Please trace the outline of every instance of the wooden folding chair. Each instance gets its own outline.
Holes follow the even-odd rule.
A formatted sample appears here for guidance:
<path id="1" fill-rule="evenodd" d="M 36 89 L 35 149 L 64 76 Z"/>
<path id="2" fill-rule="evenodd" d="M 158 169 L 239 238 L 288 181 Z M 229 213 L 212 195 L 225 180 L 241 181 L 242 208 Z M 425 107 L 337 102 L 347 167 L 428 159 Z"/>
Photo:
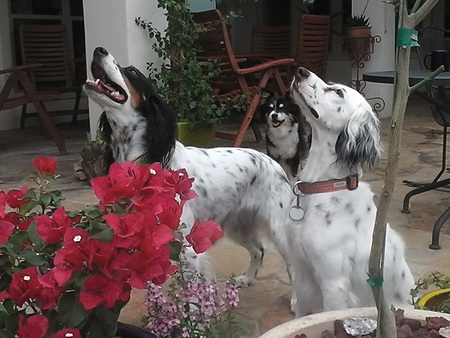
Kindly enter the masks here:
<path id="1" fill-rule="evenodd" d="M 76 79 L 75 64 L 71 55 L 70 50 L 71 50 L 66 26 L 59 24 L 46 25 L 26 24 L 19 27 L 19 35 L 22 64 L 33 64 L 38 63 L 43 66 L 33 69 L 32 78 L 35 85 L 38 90 L 47 90 L 56 91 L 60 93 L 66 93 L 71 92 L 75 93 L 75 103 L 73 109 L 69 110 L 62 110 L 49 112 L 53 115 L 72 115 L 72 121 L 75 122 L 78 114 L 88 114 L 88 109 L 79 110 L 82 88 L 82 83 Z M 21 128 L 24 128 L 26 118 L 36 116 L 36 113 L 27 113 L 25 104 L 22 109 L 21 124 Z"/>
<path id="2" fill-rule="evenodd" d="M 38 91 L 30 78 L 29 72 L 34 69 L 38 68 L 40 64 L 33 64 L 0 70 L 0 76 L 5 75 L 9 75 L 4 86 L 0 92 L 0 111 L 14 108 L 29 104 L 33 104 L 36 110 L 42 124 L 45 127 L 56 144 L 61 154 L 67 154 L 67 152 L 64 141 L 55 125 L 50 118 L 49 114 L 42 102 L 43 101 L 60 99 L 60 94 L 52 91 Z M 13 92 L 13 88 L 16 88 L 20 86 L 23 92 L 16 95 L 10 94 Z"/>
<path id="3" fill-rule="evenodd" d="M 293 58 L 274 59 L 267 61 L 258 61 L 256 64 L 252 62 L 252 66 L 247 67 L 243 67 L 245 61 L 252 61 L 245 58 L 236 57 L 231 46 L 230 40 L 226 24 L 219 10 L 214 9 L 202 12 L 193 13 L 193 18 L 196 23 L 201 24 L 205 27 L 205 32 L 199 36 L 196 47 L 198 58 L 216 61 L 221 73 L 210 81 L 213 88 L 213 95 L 219 100 L 224 100 L 244 94 L 247 98 L 248 105 L 246 109 L 244 117 L 241 122 L 237 133 L 220 132 L 216 132 L 216 137 L 231 140 L 233 141 L 233 146 L 240 146 L 251 122 L 260 99 L 260 89 L 266 85 L 270 78 L 274 78 L 281 93 L 286 92 L 286 87 L 279 72 L 279 67 L 285 66 L 293 63 Z M 258 141 L 262 139 L 259 129 L 252 125 L 256 137 Z"/>
<path id="4" fill-rule="evenodd" d="M 294 63 L 295 66 L 291 72 L 291 76 L 295 68 L 302 66 L 306 68 L 318 75 L 319 77 L 324 78 L 325 76 L 328 58 L 329 41 L 330 37 L 331 16 L 325 15 L 321 15 L 303 14 L 299 20 L 298 31 L 295 44 Z"/>
<path id="5" fill-rule="evenodd" d="M 291 26 L 252 26 L 251 41 L 251 55 L 258 55 L 264 57 L 273 58 L 277 57 L 280 58 L 290 57 L 292 54 L 290 46 L 291 44 Z"/>

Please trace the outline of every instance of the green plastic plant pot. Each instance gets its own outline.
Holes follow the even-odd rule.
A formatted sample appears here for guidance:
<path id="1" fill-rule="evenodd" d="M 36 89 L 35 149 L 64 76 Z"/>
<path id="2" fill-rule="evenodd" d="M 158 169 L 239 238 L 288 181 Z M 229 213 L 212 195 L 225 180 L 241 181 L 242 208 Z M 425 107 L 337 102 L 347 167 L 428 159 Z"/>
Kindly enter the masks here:
<path id="1" fill-rule="evenodd" d="M 189 122 L 178 122 L 176 126 L 175 137 L 179 141 L 185 145 L 191 146 L 206 147 L 210 147 L 214 145 L 215 137 L 215 126 L 203 126 L 193 129 L 192 130 Z"/>
<path id="2" fill-rule="evenodd" d="M 426 293 L 418 300 L 417 305 L 420 309 L 424 309 L 425 308 L 429 309 L 437 305 L 445 299 L 447 299 L 448 302 L 450 298 L 450 288 L 447 288 L 443 289 L 438 289 L 430 291 Z"/>

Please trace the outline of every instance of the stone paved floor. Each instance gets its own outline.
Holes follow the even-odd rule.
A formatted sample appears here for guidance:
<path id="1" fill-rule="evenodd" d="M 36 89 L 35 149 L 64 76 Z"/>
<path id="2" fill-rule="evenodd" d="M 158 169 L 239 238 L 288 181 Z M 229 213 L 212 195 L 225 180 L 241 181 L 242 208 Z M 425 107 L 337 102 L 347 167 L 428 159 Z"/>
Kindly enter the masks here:
<path id="1" fill-rule="evenodd" d="M 416 278 L 424 276 L 429 272 L 435 270 L 450 274 L 450 227 L 445 224 L 442 230 L 441 241 L 442 249 L 434 251 L 428 248 L 431 238 L 431 229 L 435 221 L 450 203 L 450 195 L 446 189 L 425 193 L 412 198 L 410 208 L 412 214 L 404 214 L 400 212 L 404 195 L 412 189 L 401 183 L 405 179 L 420 181 L 428 181 L 435 176 L 439 169 L 441 159 L 442 139 L 441 129 L 432 119 L 428 106 L 412 96 L 406 115 L 402 136 L 402 144 L 395 189 L 388 217 L 391 226 L 402 234 L 407 245 L 407 259 Z M 38 128 L 28 128 L 24 130 L 0 131 L 0 189 L 5 190 L 17 187 L 31 167 L 31 160 L 37 154 L 58 156 L 58 170 L 61 175 L 56 188 L 64 191 L 68 208 L 75 209 L 96 201 L 88 184 L 76 179 L 73 173 L 72 165 L 80 159 L 79 152 L 87 139 L 88 121 L 82 121 L 75 125 L 69 124 L 59 125 L 66 140 L 69 156 L 59 156 L 56 148 L 48 138 L 41 136 Z M 289 310 L 289 284 L 283 261 L 275 250 L 269 249 L 265 257 L 264 264 L 255 281 L 251 286 L 240 291 L 241 302 L 238 310 L 249 330 L 247 337 L 255 337 L 275 326 L 288 320 L 293 317 Z M 223 238 L 212 250 L 212 253 L 219 281 L 223 281 L 233 274 L 238 275 L 244 271 L 249 261 L 246 251 Z M 139 325 L 139 318 L 142 312 L 141 297 L 143 292 L 136 292 L 120 318 L 124 321 Z M 382 186 L 385 158 L 373 173 L 366 173 L 363 178 L 371 183 L 373 191 L 378 194 Z M 243 146 L 255 148 L 264 151 L 264 143 L 257 144 L 249 131 Z M 382 119 L 382 137 L 386 150 L 390 119 Z M 216 145 L 224 145 L 227 143 L 218 141 Z"/>

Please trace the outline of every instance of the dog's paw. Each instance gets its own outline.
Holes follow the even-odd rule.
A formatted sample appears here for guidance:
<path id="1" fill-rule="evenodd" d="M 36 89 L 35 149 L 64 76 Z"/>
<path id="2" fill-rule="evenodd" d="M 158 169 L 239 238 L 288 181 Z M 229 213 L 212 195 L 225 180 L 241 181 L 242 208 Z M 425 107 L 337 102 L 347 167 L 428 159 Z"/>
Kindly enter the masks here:
<path id="1" fill-rule="evenodd" d="M 247 287 L 251 284 L 252 280 L 253 279 L 249 278 L 244 274 L 244 275 L 239 276 L 235 278 L 236 285 L 240 287 Z"/>

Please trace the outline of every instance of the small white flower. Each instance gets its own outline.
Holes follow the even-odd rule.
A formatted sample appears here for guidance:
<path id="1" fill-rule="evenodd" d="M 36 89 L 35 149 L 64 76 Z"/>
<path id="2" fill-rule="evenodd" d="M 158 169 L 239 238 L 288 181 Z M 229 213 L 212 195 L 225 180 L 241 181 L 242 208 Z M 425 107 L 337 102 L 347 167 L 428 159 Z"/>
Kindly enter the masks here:
<path id="1" fill-rule="evenodd" d="M 26 281 L 30 281 L 31 279 L 32 278 L 28 275 L 24 275 L 26 276 L 23 276 L 23 280 Z"/>
<path id="2" fill-rule="evenodd" d="M 65 336 L 66 337 L 73 337 L 74 335 L 75 334 L 68 332 L 70 333 L 66 333 Z"/>
<path id="3" fill-rule="evenodd" d="M 156 173 L 157 172 L 153 169 L 150 169 L 150 174 L 155 175 Z"/>
<path id="4" fill-rule="evenodd" d="M 81 235 L 77 235 L 73 238 L 73 242 L 80 242 L 82 240 L 82 236 Z"/>

